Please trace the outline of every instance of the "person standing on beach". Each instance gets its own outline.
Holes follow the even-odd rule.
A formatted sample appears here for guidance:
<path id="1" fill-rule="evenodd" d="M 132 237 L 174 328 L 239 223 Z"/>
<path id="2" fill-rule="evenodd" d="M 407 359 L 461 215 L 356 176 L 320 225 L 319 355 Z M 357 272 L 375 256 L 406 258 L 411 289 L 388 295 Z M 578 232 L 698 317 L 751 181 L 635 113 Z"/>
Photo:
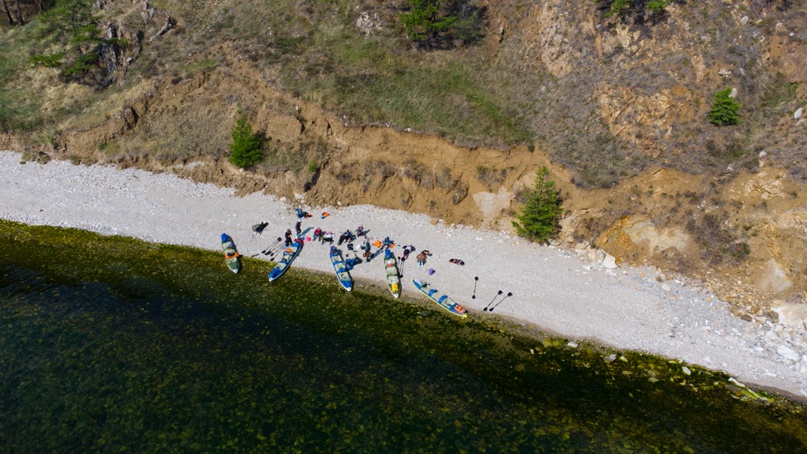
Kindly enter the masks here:
<path id="1" fill-rule="evenodd" d="M 301 233 L 301 222 L 302 221 L 298 220 L 295 225 L 296 236 L 297 235 L 298 237 Z"/>
<path id="2" fill-rule="evenodd" d="M 285 246 L 288 247 L 290 246 L 292 242 L 291 237 L 292 234 L 290 229 L 286 229 L 288 230 L 285 233 Z"/>
<path id="3" fill-rule="evenodd" d="M 421 267 L 426 264 L 427 256 L 424 252 L 422 252 L 416 256 L 417 262 L 419 267 Z"/>
<path id="4" fill-rule="evenodd" d="M 363 246 L 364 252 L 364 256 L 368 263 L 370 263 L 369 262 L 371 258 L 371 245 L 368 239 L 365 239 Z"/>

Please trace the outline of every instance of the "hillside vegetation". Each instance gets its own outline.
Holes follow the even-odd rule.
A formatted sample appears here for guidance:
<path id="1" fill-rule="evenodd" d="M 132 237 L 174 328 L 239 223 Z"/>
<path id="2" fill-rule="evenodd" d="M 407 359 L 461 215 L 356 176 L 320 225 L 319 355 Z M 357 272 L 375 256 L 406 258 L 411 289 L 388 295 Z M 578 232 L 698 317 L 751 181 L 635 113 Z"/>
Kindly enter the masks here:
<path id="1" fill-rule="evenodd" d="M 0 51 L 0 127 L 6 146 L 23 149 L 40 158 L 63 157 L 79 162 L 111 162 L 174 171 L 202 180 L 288 195 L 305 193 L 309 203 L 368 203 L 423 212 L 451 221 L 507 229 L 539 167 L 548 163 L 566 210 L 562 237 L 574 243 L 598 245 L 623 260 L 654 263 L 696 277 L 712 273 L 741 273 L 751 286 L 789 298 L 807 289 L 807 261 L 799 255 L 807 222 L 801 190 L 807 185 L 807 126 L 800 114 L 807 101 L 807 8 L 806 0 L 549 0 L 537 3 L 508 0 L 156 0 L 152 1 L 20 0 L 21 21 L 13 4 L 3 24 Z M 247 116 L 252 129 L 261 134 L 262 158 L 243 175 L 224 168 L 239 110 Z M 785 283 L 772 284 L 760 275 L 786 275 Z M 208 163 L 202 170 L 182 167 L 194 159 Z M 727 109 L 715 117 L 714 106 Z"/>

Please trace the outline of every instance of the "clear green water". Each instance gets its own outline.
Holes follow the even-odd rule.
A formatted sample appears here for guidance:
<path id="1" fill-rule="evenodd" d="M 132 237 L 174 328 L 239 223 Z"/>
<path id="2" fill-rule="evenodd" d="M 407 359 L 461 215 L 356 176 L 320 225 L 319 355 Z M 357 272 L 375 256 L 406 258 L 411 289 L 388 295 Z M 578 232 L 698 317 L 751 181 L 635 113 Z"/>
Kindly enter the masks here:
<path id="1" fill-rule="evenodd" d="M 807 413 L 804 406 L 776 397 L 768 404 L 757 402 L 726 383 L 726 376 L 694 368 L 691 376 L 682 375 L 680 363 L 625 351 L 626 360 L 607 364 L 602 358 L 608 351 L 585 345 L 571 350 L 561 341 L 475 314 L 464 321 L 421 302 L 391 300 L 383 290 L 343 292 L 333 277 L 293 269 L 272 285 L 265 278 L 272 264 L 246 259 L 242 275 L 228 272 L 221 254 L 47 227 L 31 227 L 0 220 L 0 452 L 92 452 L 96 451 L 177 452 L 197 451 L 312 452 L 804 452 L 807 441 Z"/>

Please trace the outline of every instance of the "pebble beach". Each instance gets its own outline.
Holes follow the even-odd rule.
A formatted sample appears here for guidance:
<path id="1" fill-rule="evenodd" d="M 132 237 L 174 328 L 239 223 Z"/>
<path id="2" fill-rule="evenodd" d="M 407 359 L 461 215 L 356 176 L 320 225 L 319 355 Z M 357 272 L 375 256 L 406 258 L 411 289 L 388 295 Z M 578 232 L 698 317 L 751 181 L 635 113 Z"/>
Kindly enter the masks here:
<path id="1" fill-rule="evenodd" d="M 424 266 L 418 268 L 414 252 L 403 265 L 404 295 L 419 296 L 410 279 L 424 279 L 470 310 L 470 317 L 481 317 L 490 303 L 500 302 L 495 313 L 571 341 L 588 340 L 616 348 L 649 352 L 726 373 L 742 383 L 773 389 L 803 400 L 807 397 L 807 332 L 774 323 L 750 323 L 732 315 L 727 304 L 685 280 L 662 275 L 658 270 L 617 265 L 611 256 L 593 249 L 573 250 L 535 244 L 503 232 L 451 225 L 425 215 L 364 205 L 315 207 L 306 205 L 303 196 L 291 201 L 259 193 L 238 197 L 233 189 L 198 183 L 167 173 L 155 174 L 135 169 L 119 170 L 114 167 L 74 165 L 69 162 L 21 163 L 21 153 L 0 151 L 0 218 L 30 224 L 78 228 L 106 235 L 120 235 L 150 241 L 220 251 L 220 233 L 231 235 L 242 255 L 270 259 L 260 252 L 274 245 L 297 220 L 294 208 L 301 207 L 312 215 L 301 222 L 308 238 L 316 227 L 332 232 L 337 240 L 341 232 L 363 226 L 372 240 L 390 237 L 397 245 L 392 249 L 400 257 L 403 244 L 432 252 Z M 333 273 L 326 246 L 309 240 L 292 266 Z M 385 285 L 382 255 L 369 263 L 359 263 L 351 272 L 355 279 Z M 253 234 L 252 225 L 262 222 L 269 223 L 260 236 Z M 450 262 L 450 258 L 463 260 L 462 266 Z M 228 272 L 222 259 L 222 273 Z"/>

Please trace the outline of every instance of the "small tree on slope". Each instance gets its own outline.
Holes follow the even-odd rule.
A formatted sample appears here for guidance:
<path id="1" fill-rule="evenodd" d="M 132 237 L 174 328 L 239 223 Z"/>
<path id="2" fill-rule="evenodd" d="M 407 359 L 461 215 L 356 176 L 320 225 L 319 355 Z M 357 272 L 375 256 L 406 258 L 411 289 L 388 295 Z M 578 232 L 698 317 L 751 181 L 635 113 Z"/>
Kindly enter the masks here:
<path id="1" fill-rule="evenodd" d="M 732 88 L 727 88 L 717 92 L 709 114 L 711 123 L 718 126 L 729 125 L 735 125 L 739 123 L 740 119 L 738 113 L 741 107 L 740 103 L 731 97 Z"/>
<path id="2" fill-rule="evenodd" d="M 258 162 L 261 158 L 261 148 L 262 142 L 260 134 L 254 133 L 246 115 L 243 111 L 239 110 L 236 122 L 231 132 L 233 142 L 229 145 L 231 152 L 229 159 L 230 162 L 239 167 L 248 167 Z"/>
<path id="3" fill-rule="evenodd" d="M 536 173 L 535 185 L 517 221 L 512 222 L 518 235 L 537 242 L 546 243 L 559 231 L 560 226 L 559 222 L 562 214 L 561 199 L 553 181 L 548 179 L 549 170 L 543 165 Z"/>

